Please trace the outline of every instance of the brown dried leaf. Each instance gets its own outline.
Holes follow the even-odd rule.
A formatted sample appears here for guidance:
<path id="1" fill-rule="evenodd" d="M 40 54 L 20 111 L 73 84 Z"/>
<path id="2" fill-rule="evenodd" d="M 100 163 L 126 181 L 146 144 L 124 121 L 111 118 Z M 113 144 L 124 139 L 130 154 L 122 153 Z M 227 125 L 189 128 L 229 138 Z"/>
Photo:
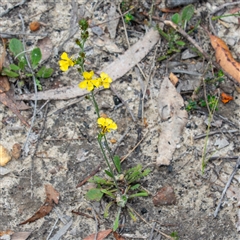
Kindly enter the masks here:
<path id="1" fill-rule="evenodd" d="M 58 204 L 60 194 L 54 189 L 52 185 L 48 184 L 49 185 L 45 185 L 45 189 L 47 198 L 46 197 L 46 202 L 51 203 L 55 202 L 53 203 Z"/>
<path id="2" fill-rule="evenodd" d="M 124 238 L 116 232 L 113 232 L 114 238 L 117 240 L 125 240 L 125 238 Z"/>
<path id="3" fill-rule="evenodd" d="M 7 77 L 3 76 L 0 76 L 0 93 L 6 92 L 10 90 L 10 85 Z"/>
<path id="4" fill-rule="evenodd" d="M 177 76 L 173 73 L 171 72 L 169 76 L 169 78 L 173 85 L 174 85 L 175 87 L 178 82 L 179 81 Z"/>
<path id="5" fill-rule="evenodd" d="M 107 229 L 109 230 L 105 230 L 98 232 L 97 239 L 98 240 L 102 240 L 108 236 L 112 231 L 112 229 Z M 92 234 L 83 239 L 86 240 L 93 240 L 95 239 L 95 235 L 97 234 Z"/>
<path id="6" fill-rule="evenodd" d="M 184 103 L 182 98 L 180 94 L 176 90 L 176 89 L 167 77 L 165 77 L 162 83 L 160 88 L 158 101 L 159 107 L 159 113 L 161 120 L 161 132 L 158 145 L 158 149 L 159 155 L 157 158 L 157 166 L 164 165 L 169 165 L 171 160 L 177 144 L 180 140 L 182 134 L 182 130 L 187 123 L 188 115 L 184 107 Z"/>
<path id="7" fill-rule="evenodd" d="M 0 166 L 5 166 L 11 159 L 11 157 L 7 149 L 5 148 L 1 145 L 0 146 Z"/>
<path id="8" fill-rule="evenodd" d="M 21 223 L 18 225 L 22 225 L 24 224 L 33 222 L 39 219 L 44 217 L 45 216 L 50 213 L 54 206 L 54 203 L 58 204 L 60 194 L 50 185 L 48 184 L 49 185 L 45 185 L 46 197 L 46 199 L 44 205 L 40 207 L 40 208 L 32 217 Z"/>
<path id="9" fill-rule="evenodd" d="M 19 159 L 21 155 L 21 145 L 19 143 L 15 143 L 12 148 L 12 157 L 16 159 Z"/>
<path id="10" fill-rule="evenodd" d="M 217 61 L 224 71 L 225 71 L 230 75 L 239 83 L 240 83 L 240 63 L 237 62 L 233 57 L 228 47 L 225 42 L 221 39 L 213 35 L 210 35 L 210 39 L 213 49 L 214 47 L 216 60 Z"/>
<path id="11" fill-rule="evenodd" d="M 105 72 L 110 75 L 113 81 L 114 81 L 120 78 L 125 75 L 128 71 L 145 57 L 155 44 L 159 41 L 160 37 L 157 31 L 151 29 L 144 37 L 135 44 L 128 49 L 124 54 L 120 56 L 113 62 L 109 64 L 103 69 L 97 73 Z M 78 85 L 74 85 L 46 91 L 38 92 L 37 99 L 40 100 L 44 100 L 53 99 L 57 100 L 62 99 L 69 99 L 85 95 L 89 93 L 87 90 L 79 89 Z M 14 97 L 19 100 L 35 100 L 35 94 L 22 94 L 24 95 Z"/>

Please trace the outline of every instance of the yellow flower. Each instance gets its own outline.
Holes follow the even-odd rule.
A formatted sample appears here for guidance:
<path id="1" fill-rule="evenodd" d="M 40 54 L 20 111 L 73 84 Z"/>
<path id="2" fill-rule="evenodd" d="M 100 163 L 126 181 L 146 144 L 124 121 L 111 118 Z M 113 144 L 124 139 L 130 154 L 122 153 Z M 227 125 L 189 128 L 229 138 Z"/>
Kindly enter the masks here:
<path id="1" fill-rule="evenodd" d="M 97 122 L 99 126 L 102 130 L 101 133 L 104 134 L 111 131 L 111 130 L 115 130 L 117 129 L 117 125 L 112 119 L 108 118 L 105 118 L 101 117 L 99 118 L 98 118 Z"/>
<path id="2" fill-rule="evenodd" d="M 74 66 L 75 63 L 74 62 L 71 58 L 69 58 L 67 53 L 65 52 L 63 52 L 61 56 L 61 60 L 59 61 L 60 69 L 63 71 L 67 71 L 69 67 L 70 66 Z"/>
<path id="3" fill-rule="evenodd" d="M 109 76 L 109 75 L 105 73 L 101 73 L 100 76 L 100 86 L 103 86 L 105 88 L 109 88 L 110 86 L 110 82 L 111 84 L 112 80 Z"/>
<path id="4" fill-rule="evenodd" d="M 94 72 L 92 71 L 88 72 L 83 72 L 83 75 L 82 73 L 84 80 L 81 82 L 80 82 L 78 86 L 81 88 L 87 88 L 88 91 L 92 91 L 94 88 L 95 87 L 99 87 L 100 83 L 99 79 L 92 79 L 93 75 L 94 77 Z"/>

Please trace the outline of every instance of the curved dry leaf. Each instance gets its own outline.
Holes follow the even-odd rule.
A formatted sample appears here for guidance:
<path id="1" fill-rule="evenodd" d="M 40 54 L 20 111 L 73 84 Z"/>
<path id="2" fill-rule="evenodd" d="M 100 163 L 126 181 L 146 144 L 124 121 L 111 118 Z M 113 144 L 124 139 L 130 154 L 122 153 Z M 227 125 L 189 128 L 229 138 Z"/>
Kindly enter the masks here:
<path id="1" fill-rule="evenodd" d="M 106 230 L 105 230 L 98 232 L 97 239 L 98 240 L 102 240 L 106 238 L 112 231 L 112 229 L 108 229 Z M 97 234 L 92 234 L 87 237 L 83 239 L 85 240 L 93 240 L 95 239 L 95 235 Z"/>
<path id="2" fill-rule="evenodd" d="M 7 149 L 5 148 L 1 145 L 0 146 L 0 166 L 5 166 L 11 159 L 11 157 Z"/>
<path id="3" fill-rule="evenodd" d="M 46 185 L 45 186 L 46 198 L 45 202 L 35 214 L 31 217 L 25 221 L 19 224 L 19 225 L 23 225 L 24 224 L 33 222 L 39 219 L 44 217 L 45 216 L 50 213 L 54 206 L 54 203 L 58 204 L 60 194 L 51 186 L 53 185 L 48 184 Z"/>
<path id="4" fill-rule="evenodd" d="M 161 133 L 159 138 L 158 149 L 159 154 L 156 161 L 158 166 L 163 165 L 169 165 L 171 160 L 177 144 L 180 140 L 181 134 L 182 136 L 182 131 L 187 122 L 188 115 L 184 107 L 184 102 L 181 96 L 173 85 L 167 77 L 165 77 L 162 82 L 161 85 L 158 98 L 159 111 L 159 115 L 161 119 L 161 123 L 160 125 L 161 129 Z"/>
<path id="5" fill-rule="evenodd" d="M 240 83 L 240 63 L 235 60 L 232 55 L 228 47 L 225 42 L 221 39 L 213 35 L 210 35 L 210 39 L 212 46 L 213 47 L 215 51 L 215 55 L 217 63 L 221 66 L 224 71 L 225 71 L 230 75 L 239 83 Z"/>

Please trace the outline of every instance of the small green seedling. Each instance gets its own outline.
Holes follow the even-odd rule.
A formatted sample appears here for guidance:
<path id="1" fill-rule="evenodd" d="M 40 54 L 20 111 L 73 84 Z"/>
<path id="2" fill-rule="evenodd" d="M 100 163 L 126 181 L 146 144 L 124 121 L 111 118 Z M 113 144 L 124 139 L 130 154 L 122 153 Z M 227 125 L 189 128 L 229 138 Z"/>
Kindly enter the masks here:
<path id="1" fill-rule="evenodd" d="M 27 64 L 27 60 L 25 56 L 26 51 L 24 51 L 24 47 L 21 41 L 15 38 L 14 38 L 12 39 L 11 39 L 9 44 L 9 48 L 15 58 L 15 59 L 17 63 L 16 64 L 12 63 L 8 67 L 4 67 L 1 73 L 1 75 L 5 75 L 12 78 L 18 78 L 21 83 L 22 86 L 23 82 L 23 79 L 26 79 L 33 76 L 33 74 L 27 69 L 28 65 Z M 37 71 L 40 62 L 42 58 L 41 50 L 38 48 L 33 48 L 35 49 L 31 50 L 29 58 L 30 62 L 32 68 L 35 73 L 36 78 L 35 79 L 38 89 L 38 90 L 42 90 L 42 88 L 41 84 L 39 80 L 41 78 L 48 78 L 52 75 L 53 71 L 53 69 L 51 68 L 47 68 L 43 66 Z"/>
<path id="2" fill-rule="evenodd" d="M 208 105 L 211 111 L 218 110 L 218 98 L 216 96 L 212 95 L 208 95 L 207 98 Z M 201 100 L 200 102 L 200 106 L 203 107 L 207 107 L 207 104 L 205 100 Z"/>
<path id="3" fill-rule="evenodd" d="M 170 28 L 169 27 L 168 32 L 164 32 L 161 28 L 158 28 L 158 30 L 161 36 L 167 40 L 168 44 L 168 46 L 167 55 L 161 56 L 162 57 L 158 58 L 158 61 L 161 61 L 167 58 L 168 58 L 168 56 L 174 53 L 180 52 L 182 47 L 183 47 L 187 44 L 185 42 L 181 40 L 181 36 L 172 28 Z M 188 21 L 191 19 L 194 13 L 194 9 L 193 5 L 189 5 L 185 7 L 184 7 L 181 13 L 182 14 L 177 13 L 173 15 L 171 19 L 173 23 L 174 23 L 180 27 L 185 29 Z"/>
<path id="4" fill-rule="evenodd" d="M 198 109 L 198 105 L 196 101 L 190 100 L 188 103 L 188 104 L 185 109 L 189 112 L 194 110 Z"/>
<path id="5" fill-rule="evenodd" d="M 124 17 L 124 19 L 125 23 L 129 24 L 133 19 L 134 21 L 134 17 L 131 13 L 127 13 Z"/>

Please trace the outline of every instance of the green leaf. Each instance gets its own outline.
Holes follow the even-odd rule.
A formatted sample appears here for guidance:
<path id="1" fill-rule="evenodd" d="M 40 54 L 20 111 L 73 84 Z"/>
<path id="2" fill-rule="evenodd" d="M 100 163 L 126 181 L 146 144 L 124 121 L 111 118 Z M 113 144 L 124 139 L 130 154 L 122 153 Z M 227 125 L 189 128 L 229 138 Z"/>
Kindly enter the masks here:
<path id="1" fill-rule="evenodd" d="M 26 62 L 22 60 L 23 61 L 19 61 L 18 63 L 18 67 L 22 70 L 24 70 L 24 69 L 27 64 L 27 62 Z"/>
<path id="2" fill-rule="evenodd" d="M 144 197 L 148 196 L 148 193 L 144 191 L 145 192 L 141 192 L 134 194 L 130 195 L 129 198 L 130 199 L 136 197 Z"/>
<path id="3" fill-rule="evenodd" d="M 19 76 L 19 74 L 10 70 L 6 68 L 3 68 L 2 73 L 3 75 L 7 75 L 9 77 L 15 78 Z"/>
<path id="4" fill-rule="evenodd" d="M 158 27 L 157 30 L 158 30 L 160 35 L 166 39 L 168 41 L 170 41 L 170 39 L 169 35 L 165 33 L 162 29 Z"/>
<path id="5" fill-rule="evenodd" d="M 185 44 L 185 42 L 181 41 L 175 41 L 176 44 L 180 46 L 184 46 Z"/>
<path id="6" fill-rule="evenodd" d="M 113 231 L 116 231 L 119 225 L 119 219 L 121 211 L 121 208 L 119 208 L 118 211 L 116 218 L 113 225 Z"/>
<path id="7" fill-rule="evenodd" d="M 121 161 L 119 156 L 115 155 L 113 158 L 113 161 L 116 168 L 119 174 L 120 172 L 121 174 Z"/>
<path id="8" fill-rule="evenodd" d="M 131 187 L 130 189 L 132 190 L 135 190 L 139 188 L 140 186 L 140 184 L 136 184 L 132 186 Z"/>
<path id="9" fill-rule="evenodd" d="M 111 192 L 105 189 L 102 189 L 101 192 L 105 194 L 114 199 L 116 198 L 115 195 Z"/>
<path id="10" fill-rule="evenodd" d="M 27 62 L 23 52 L 24 52 L 24 48 L 22 42 L 19 40 L 15 38 L 14 38 L 10 40 L 9 47 L 10 50 L 16 58 L 17 55 L 18 60 L 26 64 Z"/>
<path id="11" fill-rule="evenodd" d="M 186 28 L 185 27 L 185 26 L 188 20 L 189 21 L 191 19 L 194 13 L 194 7 L 193 5 L 189 5 L 185 7 L 184 7 L 182 11 L 181 18 L 182 16 L 182 27 Z"/>
<path id="12" fill-rule="evenodd" d="M 40 78 L 48 78 L 52 75 L 53 71 L 53 69 L 51 68 L 47 68 L 44 66 L 43 65 L 37 73 L 36 76 Z"/>
<path id="13" fill-rule="evenodd" d="M 105 208 L 104 213 L 104 218 L 108 218 L 109 214 L 109 210 L 110 208 L 114 203 L 114 201 L 110 201 L 112 202 L 109 202 Z"/>
<path id="14" fill-rule="evenodd" d="M 41 51 L 40 48 L 34 48 L 31 52 L 30 56 L 31 62 L 33 68 L 37 68 L 36 67 L 40 61 L 42 57 Z"/>
<path id="15" fill-rule="evenodd" d="M 175 23 L 177 26 L 181 20 L 181 16 L 177 13 L 175 13 L 172 17 L 171 19 L 173 23 Z"/>
<path id="16" fill-rule="evenodd" d="M 160 62 L 161 61 L 165 60 L 167 57 L 166 55 L 160 57 L 156 60 Z"/>
<path id="17" fill-rule="evenodd" d="M 109 171 L 107 170 L 105 170 L 105 172 L 109 177 L 114 178 L 113 174 Z"/>
<path id="18" fill-rule="evenodd" d="M 151 171 L 150 169 L 145 169 L 142 174 L 142 177 L 144 177 L 148 175 Z"/>
<path id="19" fill-rule="evenodd" d="M 104 194 L 102 193 L 101 189 L 99 189 L 93 188 L 95 189 L 91 189 L 85 194 L 87 195 L 85 195 L 87 199 L 91 201 L 91 200 L 94 201 L 100 201 Z"/>
<path id="20" fill-rule="evenodd" d="M 17 65 L 13 64 L 10 64 L 9 66 L 11 70 L 16 71 L 20 70 L 20 69 Z"/>

